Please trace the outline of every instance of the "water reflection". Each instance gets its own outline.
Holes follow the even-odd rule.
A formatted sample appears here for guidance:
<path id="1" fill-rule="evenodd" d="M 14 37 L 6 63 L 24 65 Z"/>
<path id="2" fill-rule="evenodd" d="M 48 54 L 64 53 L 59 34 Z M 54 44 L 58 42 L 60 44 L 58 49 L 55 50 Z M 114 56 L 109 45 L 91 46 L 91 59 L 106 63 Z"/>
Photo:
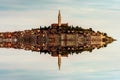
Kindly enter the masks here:
<path id="1" fill-rule="evenodd" d="M 78 27 L 74 28 L 70 26 L 67 26 L 63 27 L 62 25 L 61 29 L 53 28 L 52 27 L 28 30 L 22 31 L 10 32 L 6 32 L 0 33 L 0 48 L 8 48 L 21 49 L 34 51 L 42 53 L 41 52 L 47 53 L 54 57 L 58 57 L 58 66 L 60 71 L 61 61 L 61 57 L 68 57 L 69 54 L 77 53 L 76 54 L 86 51 L 92 52 L 95 48 L 99 49 L 103 47 L 105 47 L 110 43 L 114 41 L 115 40 L 111 37 L 107 36 L 107 34 L 106 33 L 96 32 L 90 29 L 85 29 Z M 54 30 L 55 30 L 55 32 L 51 31 Z"/>

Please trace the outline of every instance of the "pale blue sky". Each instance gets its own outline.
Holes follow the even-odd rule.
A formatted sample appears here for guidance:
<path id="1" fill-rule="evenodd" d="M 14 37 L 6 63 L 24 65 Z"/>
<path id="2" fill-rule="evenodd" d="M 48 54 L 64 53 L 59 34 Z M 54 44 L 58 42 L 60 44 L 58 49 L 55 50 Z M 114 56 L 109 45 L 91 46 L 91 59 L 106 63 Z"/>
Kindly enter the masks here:
<path id="1" fill-rule="evenodd" d="M 107 48 L 103 48 L 99 50 L 94 50 L 93 53 L 84 52 L 83 54 L 70 56 L 67 58 L 63 58 L 62 61 L 62 70 L 58 72 L 57 62 L 57 58 L 54 58 L 49 55 L 39 55 L 39 53 L 21 50 L 7 49 L 0 49 L 0 80 L 19 80 L 23 79 L 28 80 L 60 80 L 119 80 L 120 78 L 120 62 L 119 64 L 120 58 L 120 50 L 119 52 L 120 44 L 120 38 L 120 0 L 0 0 L 0 31 L 4 32 L 7 31 L 26 30 L 24 29 L 38 28 L 41 24 L 41 26 L 46 25 L 51 25 L 51 23 L 57 22 L 57 18 L 58 10 L 61 10 L 62 16 L 62 22 L 68 22 L 70 26 L 71 25 L 75 25 L 74 26 L 78 25 L 84 27 L 82 28 L 87 28 L 91 27 L 95 31 L 99 30 L 99 31 L 108 33 L 108 35 L 112 36 L 112 37 L 117 39 L 117 41 L 112 44 L 108 45 L 108 47 Z"/>
<path id="2" fill-rule="evenodd" d="M 118 0 L 8 0 L 0 0 L 0 26 L 1 30 L 0 31 L 11 31 L 29 29 L 38 27 L 41 25 L 49 25 L 52 23 L 57 22 L 57 16 L 58 10 L 61 10 L 62 16 L 62 21 L 64 22 L 68 22 L 70 26 L 71 25 L 78 25 L 83 27 L 86 28 L 92 27 L 95 31 L 99 30 L 105 32 L 106 32 L 109 34 L 118 38 L 119 37 L 117 35 L 119 31 L 118 26 L 120 26 L 119 22 L 120 20 L 120 1 Z M 116 33 L 113 32 L 112 35 L 111 33 L 113 30 L 114 27 Z"/>

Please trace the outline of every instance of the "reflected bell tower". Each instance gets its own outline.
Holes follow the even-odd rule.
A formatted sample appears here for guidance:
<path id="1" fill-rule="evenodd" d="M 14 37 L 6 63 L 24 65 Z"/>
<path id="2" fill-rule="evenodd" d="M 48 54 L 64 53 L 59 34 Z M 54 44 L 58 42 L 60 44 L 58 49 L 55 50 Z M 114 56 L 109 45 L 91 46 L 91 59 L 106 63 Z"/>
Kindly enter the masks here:
<path id="1" fill-rule="evenodd" d="M 61 68 L 61 54 L 59 52 L 58 57 L 58 67 L 60 71 Z"/>

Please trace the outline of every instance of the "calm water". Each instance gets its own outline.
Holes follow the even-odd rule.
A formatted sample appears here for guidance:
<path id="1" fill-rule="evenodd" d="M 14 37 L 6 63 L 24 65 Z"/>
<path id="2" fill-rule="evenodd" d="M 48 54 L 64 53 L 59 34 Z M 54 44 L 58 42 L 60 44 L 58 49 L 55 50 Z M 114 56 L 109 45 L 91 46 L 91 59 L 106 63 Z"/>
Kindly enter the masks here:
<path id="1" fill-rule="evenodd" d="M 0 80 L 119 80 L 120 78 L 120 62 L 119 64 L 120 58 L 120 44 L 119 40 L 114 42 L 113 43 L 108 45 L 106 48 L 102 48 L 98 50 L 96 48 L 92 53 L 86 52 L 81 53 L 83 54 L 77 54 L 70 55 L 67 57 L 62 57 L 62 64 L 60 72 L 58 69 L 57 58 L 58 57 L 52 57 L 51 55 L 42 53 L 41 55 L 39 52 L 34 52 L 22 50 L 12 49 L 6 49 L 4 48 L 0 49 Z"/>

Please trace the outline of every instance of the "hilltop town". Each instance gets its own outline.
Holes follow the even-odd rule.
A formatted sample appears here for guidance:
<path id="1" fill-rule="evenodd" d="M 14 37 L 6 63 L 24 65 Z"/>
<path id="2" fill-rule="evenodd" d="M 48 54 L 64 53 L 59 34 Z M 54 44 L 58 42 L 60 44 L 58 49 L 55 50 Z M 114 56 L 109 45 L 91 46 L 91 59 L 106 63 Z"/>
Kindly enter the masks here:
<path id="1" fill-rule="evenodd" d="M 80 53 L 84 51 L 87 51 L 92 52 L 92 50 L 96 48 L 98 49 L 104 47 L 105 47 L 110 43 L 114 41 L 116 39 L 112 39 L 114 38 L 108 36 L 107 33 L 103 33 L 99 31 L 95 32 L 92 28 L 86 29 L 83 28 L 78 26 L 74 27 L 73 26 L 69 26 L 68 23 L 62 23 L 61 20 L 61 14 L 59 10 L 58 17 L 58 23 L 54 23 L 50 25 L 52 26 L 42 28 L 42 27 L 34 29 L 21 31 L 7 32 L 1 32 L 0 35 L 0 48 L 9 48 L 20 49 L 29 50 L 33 51 L 40 52 L 48 53 L 55 57 L 58 57 L 58 64 L 60 69 L 61 61 L 61 56 L 63 57 L 67 57 L 69 53 L 70 54 L 75 53 Z"/>

